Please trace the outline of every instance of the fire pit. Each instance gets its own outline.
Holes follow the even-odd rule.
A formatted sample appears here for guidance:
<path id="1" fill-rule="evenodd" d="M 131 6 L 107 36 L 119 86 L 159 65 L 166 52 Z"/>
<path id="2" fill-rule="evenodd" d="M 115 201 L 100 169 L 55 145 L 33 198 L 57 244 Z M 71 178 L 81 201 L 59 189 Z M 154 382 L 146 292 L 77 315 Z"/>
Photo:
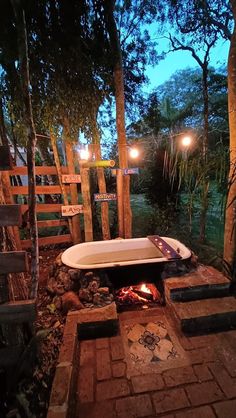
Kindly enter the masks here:
<path id="1" fill-rule="evenodd" d="M 164 299 L 163 297 L 157 288 L 152 282 L 147 284 L 143 283 L 142 284 L 134 285 L 123 287 L 116 291 L 115 296 L 115 300 L 117 304 L 118 309 L 120 310 L 123 308 L 138 307 L 147 308 L 154 305 L 159 304 L 159 305 L 164 303 Z"/>

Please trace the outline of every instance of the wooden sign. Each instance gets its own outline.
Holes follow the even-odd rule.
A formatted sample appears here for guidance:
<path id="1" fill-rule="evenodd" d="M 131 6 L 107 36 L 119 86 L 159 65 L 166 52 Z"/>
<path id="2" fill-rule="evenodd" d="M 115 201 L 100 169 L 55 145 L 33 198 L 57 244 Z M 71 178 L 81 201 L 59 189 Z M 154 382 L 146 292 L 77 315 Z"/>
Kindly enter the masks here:
<path id="1" fill-rule="evenodd" d="M 126 175 L 135 174 L 139 174 L 139 168 L 125 168 L 127 169 L 123 169 L 123 174 Z"/>
<path id="2" fill-rule="evenodd" d="M 115 161 L 113 160 L 102 160 L 90 161 L 80 160 L 80 166 L 84 168 L 91 168 L 102 167 L 107 168 L 116 166 L 115 165 Z"/>
<path id="3" fill-rule="evenodd" d="M 123 175 L 138 174 L 139 174 L 139 168 L 124 168 L 126 169 L 122 169 Z M 117 173 L 117 169 L 113 169 L 111 170 L 111 174 L 114 178 L 115 177 Z"/>
<path id="4" fill-rule="evenodd" d="M 72 216 L 76 215 L 80 213 L 83 213 L 83 205 L 67 205 L 65 206 L 61 206 L 61 210 L 62 216 Z"/>
<path id="5" fill-rule="evenodd" d="M 114 193 L 103 193 L 97 194 L 99 193 L 95 194 L 94 195 L 94 201 L 97 202 L 108 201 L 112 201 L 117 200 L 117 195 Z"/>
<path id="6" fill-rule="evenodd" d="M 62 183 L 70 184 L 81 183 L 81 176 L 78 174 L 65 174 L 63 175 L 62 176 Z"/>
<path id="7" fill-rule="evenodd" d="M 6 145 L 1 145 L 0 148 L 0 171 L 5 171 L 12 170 L 13 166 L 12 158 L 10 152 L 9 147 Z"/>

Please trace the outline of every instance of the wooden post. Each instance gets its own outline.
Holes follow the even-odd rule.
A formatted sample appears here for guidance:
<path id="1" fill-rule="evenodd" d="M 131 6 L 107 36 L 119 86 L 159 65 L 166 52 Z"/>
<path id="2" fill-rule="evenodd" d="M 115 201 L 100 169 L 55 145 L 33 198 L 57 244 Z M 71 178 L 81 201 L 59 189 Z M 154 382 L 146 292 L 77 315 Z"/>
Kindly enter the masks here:
<path id="1" fill-rule="evenodd" d="M 118 233 L 119 237 L 124 238 L 124 213 L 123 194 L 123 174 L 121 169 L 117 169 L 116 171 L 117 191 L 117 200 L 118 220 Z"/>
<path id="2" fill-rule="evenodd" d="M 81 189 L 83 201 L 84 215 L 84 221 L 85 237 L 85 241 L 93 241 L 93 229 L 92 220 L 91 199 L 90 194 L 89 173 L 89 168 L 83 168 L 83 166 L 80 166 L 81 182 Z"/>
<path id="3" fill-rule="evenodd" d="M 64 202 L 65 205 L 69 205 L 69 203 L 65 185 L 62 182 L 62 176 L 60 162 L 57 148 L 55 135 L 53 133 L 51 129 L 50 133 L 51 143 L 54 156 L 55 163 L 57 171 L 60 187 Z M 70 217 L 68 220 L 69 229 L 73 240 L 73 234 L 72 221 Z"/>
<path id="4" fill-rule="evenodd" d="M 74 156 L 73 149 L 73 145 L 71 142 L 65 141 L 66 157 L 69 174 L 75 174 Z M 80 218 L 79 214 L 72 217 L 73 240 L 73 243 L 76 244 L 81 242 Z M 78 205 L 78 198 L 77 185 L 75 184 L 70 184 L 71 204 L 74 205 Z"/>
<path id="5" fill-rule="evenodd" d="M 107 240 L 111 239 L 110 233 L 109 216 L 109 203 L 107 202 L 102 202 L 101 205 L 101 214 L 102 228 L 103 240 Z M 105 178 L 104 171 L 103 167 L 97 167 L 97 175 L 98 181 L 99 193 L 106 193 L 106 183 Z M 101 160 L 101 151 L 100 144 L 94 144 L 94 152 L 96 160 Z"/>

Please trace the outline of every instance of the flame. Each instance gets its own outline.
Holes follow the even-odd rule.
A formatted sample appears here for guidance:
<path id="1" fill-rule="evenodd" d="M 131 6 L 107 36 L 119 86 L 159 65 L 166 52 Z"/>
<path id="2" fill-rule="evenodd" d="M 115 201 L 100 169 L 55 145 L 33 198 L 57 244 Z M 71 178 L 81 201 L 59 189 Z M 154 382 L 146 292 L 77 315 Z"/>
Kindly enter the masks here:
<path id="1" fill-rule="evenodd" d="M 146 293 L 147 293 L 151 294 L 151 290 L 145 285 L 147 284 L 142 284 L 140 288 L 140 290 Z"/>

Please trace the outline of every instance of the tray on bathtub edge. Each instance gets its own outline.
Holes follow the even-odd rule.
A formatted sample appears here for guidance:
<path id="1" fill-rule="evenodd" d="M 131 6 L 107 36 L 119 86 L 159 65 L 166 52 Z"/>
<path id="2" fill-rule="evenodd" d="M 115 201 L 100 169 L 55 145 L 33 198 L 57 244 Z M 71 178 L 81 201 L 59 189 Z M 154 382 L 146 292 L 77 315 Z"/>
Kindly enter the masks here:
<path id="1" fill-rule="evenodd" d="M 152 236 L 147 236 L 147 237 L 161 252 L 167 259 L 172 260 L 176 259 L 180 259 L 182 258 L 180 254 L 176 251 L 164 240 L 159 236 L 157 235 L 150 235 Z"/>

